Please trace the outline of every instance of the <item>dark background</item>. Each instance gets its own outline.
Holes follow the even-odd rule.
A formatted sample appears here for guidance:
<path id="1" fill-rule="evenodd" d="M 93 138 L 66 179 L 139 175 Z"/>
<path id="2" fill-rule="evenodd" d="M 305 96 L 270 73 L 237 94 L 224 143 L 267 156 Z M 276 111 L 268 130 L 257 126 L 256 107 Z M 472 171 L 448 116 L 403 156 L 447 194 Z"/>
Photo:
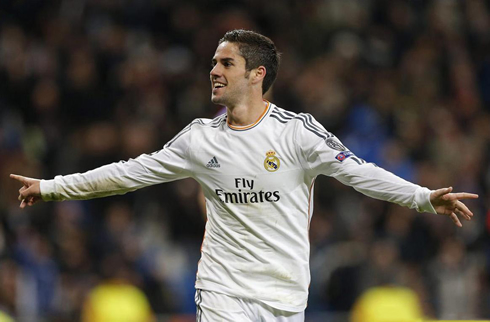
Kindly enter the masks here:
<path id="1" fill-rule="evenodd" d="M 315 211 L 310 228 L 312 279 L 307 317 L 347 317 L 356 298 L 369 287 L 387 283 L 409 287 L 419 295 L 426 316 L 442 319 L 490 319 L 489 259 L 490 117 L 490 2 L 482 0 L 408 0 L 243 1 L 99 0 L 73 1 L 1 0 L 0 9 L 0 310 L 22 320 L 76 321 L 89 291 L 103 280 L 123 272 L 126 279 L 144 291 L 154 311 L 162 321 L 181 314 L 194 314 L 194 281 L 205 220 L 198 203 L 199 186 L 189 180 L 151 187 L 123 196 L 81 202 L 43 203 L 22 211 L 18 208 L 17 183 L 7 177 L 10 172 L 40 178 L 77 172 L 158 150 L 195 117 L 212 117 L 220 110 L 210 102 L 209 65 L 219 39 L 231 28 L 253 29 L 272 38 L 283 55 L 278 78 L 267 98 L 279 106 L 297 112 L 309 112 L 356 154 L 407 179 L 433 189 L 451 185 L 458 191 L 478 192 L 480 200 L 467 202 L 476 217 L 458 230 L 448 218 L 416 212 L 394 205 L 369 199 L 329 178 L 318 178 L 315 191 Z"/>

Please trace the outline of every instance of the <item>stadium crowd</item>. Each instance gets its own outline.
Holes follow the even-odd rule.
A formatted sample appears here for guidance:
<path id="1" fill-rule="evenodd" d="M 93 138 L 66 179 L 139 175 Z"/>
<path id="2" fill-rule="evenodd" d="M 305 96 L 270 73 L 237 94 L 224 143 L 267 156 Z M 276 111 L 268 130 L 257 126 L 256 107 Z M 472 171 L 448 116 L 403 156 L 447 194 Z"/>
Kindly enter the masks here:
<path id="1" fill-rule="evenodd" d="M 196 117 L 213 117 L 220 108 L 210 102 L 209 69 L 217 42 L 227 30 L 239 28 L 256 30 L 272 38 L 283 55 L 278 78 L 267 98 L 276 104 L 296 112 L 309 112 L 356 154 L 406 179 L 431 188 L 453 186 L 455 190 L 479 193 L 480 199 L 468 202 L 476 217 L 459 229 L 445 217 L 423 214 L 366 197 L 326 176 L 316 180 L 315 210 L 310 229 L 312 278 L 307 318 L 318 312 L 348 315 L 359 295 L 376 285 L 400 285 L 416 292 L 425 316 L 443 319 L 490 319 L 490 82 L 490 1 L 480 0 L 360 0 L 248 1 L 96 0 L 21 1 L 5 0 L 0 2 L 0 271 L 0 312 L 27 321 L 74 321 L 84 314 L 88 296 L 95 287 L 118 279 L 143 291 L 155 315 L 193 314 L 195 274 L 206 217 L 198 202 L 200 190 L 196 182 L 187 180 L 148 188 L 123 196 L 86 201 L 40 203 L 21 212 L 16 198 L 18 186 L 7 174 L 20 173 L 39 178 L 89 170 L 98 166 L 156 151 Z"/>

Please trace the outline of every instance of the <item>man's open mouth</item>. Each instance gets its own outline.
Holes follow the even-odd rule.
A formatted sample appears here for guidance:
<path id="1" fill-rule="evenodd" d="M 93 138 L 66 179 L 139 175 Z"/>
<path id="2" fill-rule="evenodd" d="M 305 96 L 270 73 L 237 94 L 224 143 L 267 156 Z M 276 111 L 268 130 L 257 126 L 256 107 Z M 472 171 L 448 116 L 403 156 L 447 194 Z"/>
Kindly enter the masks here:
<path id="1" fill-rule="evenodd" d="M 215 82 L 213 87 L 214 89 L 219 88 L 225 87 L 226 85 L 222 83 L 216 82 Z"/>

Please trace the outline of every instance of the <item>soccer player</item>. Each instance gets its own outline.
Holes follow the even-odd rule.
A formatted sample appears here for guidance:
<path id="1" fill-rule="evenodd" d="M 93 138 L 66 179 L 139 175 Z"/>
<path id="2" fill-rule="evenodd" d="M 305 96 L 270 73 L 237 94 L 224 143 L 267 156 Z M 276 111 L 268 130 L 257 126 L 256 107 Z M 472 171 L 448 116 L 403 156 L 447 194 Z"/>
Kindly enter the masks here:
<path id="1" fill-rule="evenodd" d="M 451 218 L 457 226 L 461 226 L 460 217 L 469 221 L 474 214 L 459 200 L 479 197 L 469 193 L 452 193 L 451 187 L 432 191 L 404 180 L 356 156 L 309 114 L 295 114 L 264 100 L 263 96 L 274 82 L 279 64 L 279 55 L 274 44 L 269 38 L 251 31 L 235 30 L 226 33 L 220 41 L 212 61 L 212 69 L 210 73 L 212 102 L 227 107 L 226 113 L 213 119 L 195 119 L 159 151 L 122 162 L 110 164 L 84 173 L 58 176 L 51 180 L 38 180 L 16 175 L 10 176 L 24 184 L 19 191 L 20 207 L 30 206 L 39 200 L 54 201 L 95 198 L 125 193 L 151 185 L 191 177 L 200 183 L 206 199 L 207 221 L 197 275 L 196 288 L 197 321 L 278 321 L 291 322 L 304 321 L 310 277 L 309 268 L 309 242 L 308 233 L 313 207 L 312 203 L 315 178 L 321 174 L 330 176 L 368 196 L 396 203 L 423 212 L 445 215 Z"/>

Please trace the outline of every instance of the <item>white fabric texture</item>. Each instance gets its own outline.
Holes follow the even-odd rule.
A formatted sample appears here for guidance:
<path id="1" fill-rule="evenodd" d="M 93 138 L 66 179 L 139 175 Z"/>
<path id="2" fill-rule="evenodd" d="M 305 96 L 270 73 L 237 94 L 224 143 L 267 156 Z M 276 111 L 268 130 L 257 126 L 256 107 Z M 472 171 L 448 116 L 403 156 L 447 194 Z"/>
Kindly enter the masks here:
<path id="1" fill-rule="evenodd" d="M 191 177 L 201 184 L 205 197 L 208 218 L 202 248 L 202 256 L 198 266 L 196 288 L 225 294 L 236 297 L 254 299 L 280 310 L 300 312 L 306 308 L 310 280 L 309 265 L 309 243 L 308 230 L 313 210 L 312 195 L 315 178 L 321 174 L 330 176 L 366 195 L 378 199 L 389 201 L 424 212 L 436 213 L 429 201 L 430 190 L 411 183 L 357 157 L 345 148 L 335 136 L 327 131 L 310 114 L 295 114 L 267 102 L 267 110 L 259 120 L 248 127 L 234 128 L 227 124 L 225 114 L 214 119 L 195 119 L 161 150 L 149 155 L 145 154 L 128 161 L 110 164 L 85 173 L 62 176 L 40 182 L 43 200 L 86 199 L 124 193 L 155 184 Z"/>
<path id="2" fill-rule="evenodd" d="M 276 309 L 256 300 L 243 298 L 239 298 L 219 293 L 197 289 L 195 296 L 196 308 L 196 322 L 260 322 L 264 321 L 271 322 L 304 322 L 305 312 L 290 312 Z"/>

